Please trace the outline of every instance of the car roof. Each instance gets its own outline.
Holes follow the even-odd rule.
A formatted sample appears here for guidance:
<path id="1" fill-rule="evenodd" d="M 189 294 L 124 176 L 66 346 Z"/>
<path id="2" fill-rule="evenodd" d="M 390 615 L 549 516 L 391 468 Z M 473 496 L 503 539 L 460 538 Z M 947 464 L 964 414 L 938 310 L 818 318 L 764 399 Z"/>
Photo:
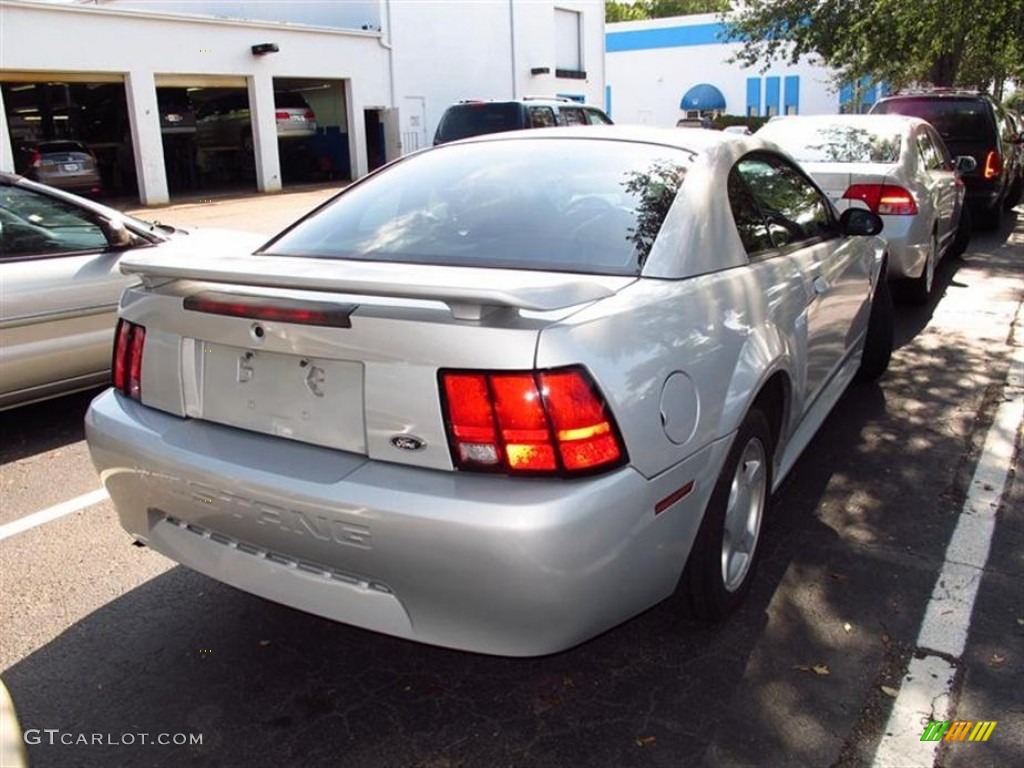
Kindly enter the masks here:
<path id="1" fill-rule="evenodd" d="M 990 97 L 984 93 L 972 90 L 942 89 L 926 90 L 911 90 L 898 92 L 881 98 L 878 102 L 886 102 L 896 100 L 953 100 L 990 101 Z"/>
<path id="2" fill-rule="evenodd" d="M 142 227 L 150 223 L 134 217 L 90 199 L 81 197 L 51 186 L 34 181 L 18 174 L 0 171 L 0 184 L 12 186 L 19 186 L 50 197 L 62 200 L 79 208 L 89 210 L 106 218 L 127 221 Z"/>
<path id="3" fill-rule="evenodd" d="M 666 128 L 630 125 L 597 125 L 587 126 L 557 127 L 489 134 L 467 138 L 450 144 L 499 141 L 532 141 L 547 138 L 606 140 L 665 145 L 694 153 L 713 147 L 734 142 L 750 142 L 754 137 L 709 130 L 697 131 L 681 131 L 676 128 Z M 758 146 L 766 146 L 767 142 L 757 141 Z"/>
<path id="4" fill-rule="evenodd" d="M 885 131 L 902 132 L 915 125 L 928 125 L 927 121 L 917 117 L 895 114 L 835 114 L 833 115 L 817 115 L 783 116 L 778 119 L 765 124 L 761 130 L 768 132 L 784 131 L 786 125 L 835 126 L 839 125 L 853 127 L 860 127 L 877 131 Z"/>

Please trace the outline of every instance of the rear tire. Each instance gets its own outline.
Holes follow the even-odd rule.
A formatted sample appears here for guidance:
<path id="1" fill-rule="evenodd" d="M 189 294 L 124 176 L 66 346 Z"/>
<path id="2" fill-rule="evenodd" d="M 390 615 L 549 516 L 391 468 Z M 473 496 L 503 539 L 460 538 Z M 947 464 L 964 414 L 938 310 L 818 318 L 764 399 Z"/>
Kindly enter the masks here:
<path id="1" fill-rule="evenodd" d="M 962 209 L 961 214 L 953 244 L 950 249 L 949 254 L 952 257 L 960 257 L 965 253 L 969 244 L 972 232 L 972 222 L 969 208 L 965 205 Z"/>
<path id="2" fill-rule="evenodd" d="M 1000 200 L 993 207 L 979 211 L 976 217 L 979 229 L 986 230 L 998 230 L 1002 222 L 1003 206 Z"/>
<path id="3" fill-rule="evenodd" d="M 855 380 L 863 382 L 875 381 L 885 373 L 890 362 L 893 345 L 894 325 L 894 310 L 890 287 L 884 272 L 878 276 L 878 282 L 872 301 L 862 358 Z"/>
<path id="4" fill-rule="evenodd" d="M 937 234 L 933 232 L 931 237 L 929 254 L 921 274 L 918 278 L 913 278 L 906 281 L 905 292 L 905 299 L 910 303 L 918 305 L 926 304 L 931 296 L 934 280 L 934 276 L 939 257 L 939 247 Z"/>
<path id="5" fill-rule="evenodd" d="M 746 416 L 736 435 L 713 491 L 676 592 L 684 600 L 693 616 L 710 621 L 722 620 L 736 610 L 750 589 L 760 552 L 760 533 L 771 501 L 773 448 L 769 421 L 761 410 L 755 406 Z"/>

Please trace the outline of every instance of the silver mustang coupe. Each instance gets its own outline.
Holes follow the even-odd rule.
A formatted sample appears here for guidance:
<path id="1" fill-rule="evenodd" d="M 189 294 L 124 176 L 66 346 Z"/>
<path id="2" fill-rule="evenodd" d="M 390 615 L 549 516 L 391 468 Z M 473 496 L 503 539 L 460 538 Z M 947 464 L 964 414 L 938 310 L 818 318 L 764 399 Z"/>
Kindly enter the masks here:
<path id="1" fill-rule="evenodd" d="M 751 584 L 771 495 L 853 378 L 878 378 L 887 368 L 893 336 L 881 218 L 861 208 L 838 215 L 828 199 L 788 156 L 757 137 L 611 126 L 547 129 L 467 139 L 407 156 L 358 182 L 251 254 L 129 257 L 121 268 L 142 279 L 121 298 L 113 388 L 93 401 L 86 420 L 90 451 L 124 526 L 135 540 L 226 584 L 320 616 L 425 643 L 499 655 L 534 656 L 569 648 L 676 594 L 681 609 L 715 620 L 736 609 Z"/>

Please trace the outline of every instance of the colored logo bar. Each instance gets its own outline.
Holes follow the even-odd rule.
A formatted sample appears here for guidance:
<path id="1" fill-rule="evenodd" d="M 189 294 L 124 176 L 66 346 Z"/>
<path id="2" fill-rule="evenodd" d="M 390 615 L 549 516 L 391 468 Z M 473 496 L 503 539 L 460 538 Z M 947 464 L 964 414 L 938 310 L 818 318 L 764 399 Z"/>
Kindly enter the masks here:
<path id="1" fill-rule="evenodd" d="M 930 721 L 924 730 L 921 741 L 988 741 L 998 721 Z"/>

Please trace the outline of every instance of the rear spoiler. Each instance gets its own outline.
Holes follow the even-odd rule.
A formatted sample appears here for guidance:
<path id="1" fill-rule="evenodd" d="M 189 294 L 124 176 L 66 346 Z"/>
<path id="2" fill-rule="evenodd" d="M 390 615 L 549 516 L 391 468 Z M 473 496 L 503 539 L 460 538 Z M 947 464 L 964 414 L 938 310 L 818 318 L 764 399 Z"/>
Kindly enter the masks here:
<path id="1" fill-rule="evenodd" d="M 478 320 L 498 308 L 544 311 L 563 309 L 607 298 L 636 280 L 635 276 L 616 276 L 346 260 L 255 255 L 213 257 L 195 254 L 175 254 L 164 257 L 156 254 L 123 257 L 120 266 L 122 273 L 141 275 L 149 284 L 160 278 L 190 280 L 245 286 L 281 288 L 374 296 L 440 301 L 447 304 L 454 318 L 461 320 Z"/>

